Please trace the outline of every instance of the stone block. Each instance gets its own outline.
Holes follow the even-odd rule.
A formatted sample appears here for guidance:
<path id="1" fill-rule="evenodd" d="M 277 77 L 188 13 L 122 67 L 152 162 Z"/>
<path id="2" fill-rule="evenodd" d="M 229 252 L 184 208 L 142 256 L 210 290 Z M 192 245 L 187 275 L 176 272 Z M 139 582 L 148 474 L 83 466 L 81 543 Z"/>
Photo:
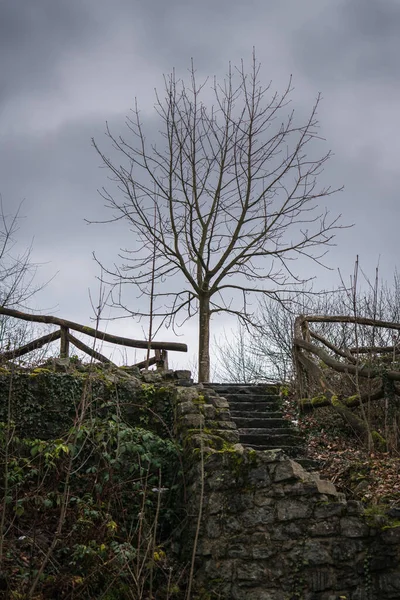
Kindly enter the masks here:
<path id="1" fill-rule="evenodd" d="M 236 574 L 238 581 L 246 581 L 257 582 L 257 584 L 261 584 L 265 581 L 269 579 L 268 571 L 265 565 L 257 561 L 242 561 L 237 564 Z"/>
<path id="2" fill-rule="evenodd" d="M 282 449 L 272 449 L 270 450 L 258 451 L 257 454 L 263 462 L 268 463 L 273 463 L 288 460 L 288 456 L 287 456 Z"/>
<path id="3" fill-rule="evenodd" d="M 188 429 L 199 429 L 204 427 L 205 420 L 204 415 L 200 414 L 184 414 L 180 420 L 180 426 L 183 426 Z"/>
<path id="4" fill-rule="evenodd" d="M 214 411 L 215 410 L 217 417 L 219 421 L 232 421 L 230 410 L 226 409 L 216 409 L 215 407 Z"/>
<path id="5" fill-rule="evenodd" d="M 282 499 L 277 502 L 277 517 L 279 521 L 287 521 L 297 519 L 301 519 L 310 518 L 312 511 L 312 507 L 306 502 L 294 499 Z"/>
<path id="6" fill-rule="evenodd" d="M 215 419 L 216 415 L 216 410 L 214 406 L 210 404 L 205 404 L 202 406 L 202 410 L 204 415 L 207 420 L 209 419 L 211 420 Z"/>
<path id="7" fill-rule="evenodd" d="M 281 462 L 275 467 L 273 475 L 273 481 L 278 482 L 294 479 L 303 479 L 306 477 L 307 473 L 300 464 L 290 459 Z"/>
<path id="8" fill-rule="evenodd" d="M 337 502 L 330 502 L 315 506 L 314 512 L 314 517 L 317 519 L 328 519 L 335 516 L 342 516 L 345 510 L 346 510 L 345 506 L 341 503 Z"/>
<path id="9" fill-rule="evenodd" d="M 337 497 L 338 493 L 334 485 L 329 481 L 325 480 L 317 479 L 315 483 L 316 483 L 318 493 L 323 494 L 330 496 Z"/>
<path id="10" fill-rule="evenodd" d="M 239 534 L 243 532 L 243 527 L 239 519 L 235 516 L 228 516 L 224 518 L 224 528 L 226 532 L 226 533 L 230 534 L 234 533 L 235 534 Z"/>
<path id="11" fill-rule="evenodd" d="M 227 512 L 234 514 L 241 513 L 244 511 L 251 510 L 253 507 L 253 499 L 249 494 L 243 493 L 239 493 L 233 494 L 227 494 L 225 498 L 225 507 Z"/>
<path id="12" fill-rule="evenodd" d="M 254 467 L 249 470 L 246 478 L 250 486 L 254 486 L 255 488 L 270 487 L 271 479 L 270 481 L 270 476 L 268 468 L 264 465 L 265 466 Z"/>
<path id="13" fill-rule="evenodd" d="M 242 455 L 245 453 L 245 449 L 243 445 L 239 443 L 233 445 L 233 450 L 240 455 Z"/>
<path id="14" fill-rule="evenodd" d="M 254 498 L 253 496 L 254 505 L 258 507 L 265 506 L 270 506 L 274 504 L 275 502 L 273 498 L 266 491 L 262 489 L 260 489 L 255 491 Z"/>
<path id="15" fill-rule="evenodd" d="M 318 492 L 317 485 L 315 481 L 305 481 L 305 482 L 293 480 L 293 482 L 284 482 L 282 486 L 278 487 L 282 490 L 285 497 L 294 496 L 310 496 Z"/>
<path id="16" fill-rule="evenodd" d="M 234 567 L 235 563 L 234 560 L 223 560 L 219 561 L 209 560 L 204 566 L 204 571 L 208 581 L 211 579 L 215 579 L 223 581 L 232 581 L 233 577 Z"/>
<path id="17" fill-rule="evenodd" d="M 280 547 L 280 550 L 289 549 L 291 546 L 293 541 L 304 537 L 306 531 L 307 525 L 306 520 L 300 521 L 291 521 L 286 523 L 282 523 L 276 524 L 271 532 L 271 540 L 276 541 L 282 542 L 282 545 L 289 546 L 286 548 Z"/>
<path id="18" fill-rule="evenodd" d="M 326 547 L 322 543 L 315 540 L 309 540 L 305 542 L 302 554 L 303 560 L 312 566 L 319 565 L 329 565 L 334 563 L 333 557 Z"/>
<path id="19" fill-rule="evenodd" d="M 211 397 L 210 396 L 209 401 L 214 407 L 221 409 L 225 409 L 223 408 L 229 409 L 229 405 L 228 401 L 224 398 L 220 397 Z"/>
<path id="20" fill-rule="evenodd" d="M 218 436 L 220 437 L 227 442 L 231 444 L 235 444 L 239 443 L 239 433 L 236 429 L 234 430 L 229 430 L 215 429 L 214 431 L 213 429 L 213 434 Z"/>
<path id="21" fill-rule="evenodd" d="M 227 554 L 228 558 L 251 558 L 251 548 L 244 544 L 233 543 L 228 545 L 227 550 Z"/>
<path id="22" fill-rule="evenodd" d="M 191 380 L 191 371 L 187 370 L 177 370 L 173 372 L 174 376 L 175 379 L 182 380 Z"/>
<path id="23" fill-rule="evenodd" d="M 192 379 L 179 379 L 174 382 L 177 386 L 186 387 L 192 387 L 194 384 Z"/>
<path id="24" fill-rule="evenodd" d="M 352 516 L 355 515 L 360 515 L 364 514 L 364 510 L 365 510 L 361 502 L 354 500 L 350 500 L 348 501 L 347 502 L 347 514 Z"/>
<path id="25" fill-rule="evenodd" d="M 207 472 L 213 473 L 218 469 L 223 469 L 223 456 L 221 453 L 215 452 L 208 456 L 204 466 Z"/>
<path id="26" fill-rule="evenodd" d="M 219 518 L 216 516 L 209 516 L 206 522 L 206 533 L 208 537 L 208 538 L 213 539 L 220 538 L 222 533 L 221 524 Z"/>
<path id="27" fill-rule="evenodd" d="M 354 561 L 357 555 L 362 551 L 364 547 L 364 543 L 359 539 L 348 539 L 338 538 L 333 545 L 332 550 L 332 555 L 336 563 L 337 562 L 342 562 L 346 564 L 350 561 Z"/>
<path id="28" fill-rule="evenodd" d="M 388 529 L 383 530 L 382 535 L 382 540 L 387 544 L 400 544 L 400 525 L 393 527 L 386 528 Z"/>
<path id="29" fill-rule="evenodd" d="M 183 415 L 195 413 L 198 413 L 198 410 L 194 403 L 190 400 L 186 400 L 188 401 L 179 402 L 176 409 L 178 417 Z"/>
<path id="30" fill-rule="evenodd" d="M 214 545 L 213 541 L 206 539 L 200 539 L 198 542 L 196 550 L 196 556 L 209 556 L 213 555 L 214 551 Z"/>
<path id="31" fill-rule="evenodd" d="M 360 519 L 356 517 L 342 517 L 340 520 L 340 527 L 342 535 L 349 538 L 354 538 L 367 537 L 369 533 L 369 529 L 367 525 Z"/>
<path id="32" fill-rule="evenodd" d="M 273 523 L 274 519 L 274 515 L 272 509 L 268 507 L 261 507 L 259 508 L 253 508 L 252 510 L 248 510 L 242 514 L 241 519 L 242 525 L 246 528 L 255 528 L 262 525 L 263 526 L 267 524 Z"/>
<path id="33" fill-rule="evenodd" d="M 379 590 L 382 594 L 381 598 L 398 600 L 400 597 L 400 572 L 399 571 L 395 572 L 382 574 L 379 578 Z"/>
<path id="34" fill-rule="evenodd" d="M 282 591 L 281 589 L 270 589 L 270 585 L 266 590 L 264 586 L 256 589 L 244 589 L 236 585 L 233 585 L 230 598 L 233 600 L 283 600 Z"/>
<path id="35" fill-rule="evenodd" d="M 250 541 L 252 546 L 258 545 L 269 544 L 270 544 L 271 538 L 270 533 L 264 530 L 262 531 L 258 531 L 254 533 L 250 537 L 248 536 L 247 536 Z"/>
<path id="36" fill-rule="evenodd" d="M 379 571 L 398 568 L 399 561 L 397 556 L 389 556 L 387 552 L 382 547 L 379 554 L 372 554 L 369 560 L 369 567 L 370 571 Z"/>
<path id="37" fill-rule="evenodd" d="M 253 559 L 258 560 L 263 560 L 268 559 L 275 555 L 278 551 L 278 549 L 273 546 L 264 544 L 265 545 L 252 546 L 252 555 Z"/>
<path id="38" fill-rule="evenodd" d="M 314 537 L 320 537 L 337 535 L 340 529 L 339 522 L 339 517 L 333 517 L 328 520 L 324 520 L 318 521 L 312 524 L 309 528 L 309 534 Z"/>
<path id="39" fill-rule="evenodd" d="M 214 490 L 220 490 L 226 491 L 227 489 L 231 489 L 235 487 L 236 480 L 233 474 L 225 472 L 219 473 L 218 472 L 208 477 L 206 482 L 209 489 Z"/>
<path id="40" fill-rule="evenodd" d="M 236 424 L 234 422 L 230 421 L 218 421 L 216 422 L 216 426 L 218 429 L 229 430 L 237 430 Z"/>
<path id="41" fill-rule="evenodd" d="M 163 381 L 163 377 L 161 373 L 156 371 L 142 371 L 142 378 L 145 383 L 160 383 Z"/>
<path id="42" fill-rule="evenodd" d="M 205 504 L 206 514 L 213 515 L 219 513 L 223 513 L 225 505 L 225 494 L 218 492 L 213 492 L 209 494 Z"/>

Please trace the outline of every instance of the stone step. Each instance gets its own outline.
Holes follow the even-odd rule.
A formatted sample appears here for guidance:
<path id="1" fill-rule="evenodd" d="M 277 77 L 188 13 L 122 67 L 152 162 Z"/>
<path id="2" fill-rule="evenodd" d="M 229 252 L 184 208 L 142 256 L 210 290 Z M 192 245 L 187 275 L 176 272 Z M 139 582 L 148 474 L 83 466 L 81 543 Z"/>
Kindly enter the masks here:
<path id="1" fill-rule="evenodd" d="M 295 430 L 290 427 L 274 428 L 254 427 L 249 428 L 238 428 L 240 435 L 255 435 L 268 437 L 271 436 L 279 436 L 286 435 L 291 436 L 300 440 L 302 436 L 298 434 L 296 430 Z"/>
<path id="2" fill-rule="evenodd" d="M 231 402 L 227 398 L 231 412 L 241 413 L 252 413 L 250 412 L 258 413 L 262 412 L 264 413 L 268 413 L 272 412 L 282 414 L 279 410 L 279 406 L 274 403 L 260 402 Z"/>
<path id="3" fill-rule="evenodd" d="M 281 401 L 279 394 L 279 386 L 264 384 L 259 385 L 231 384 L 208 384 L 204 386 L 211 388 L 218 394 L 228 401 L 232 420 L 238 429 L 241 444 L 256 450 L 264 450 L 281 449 L 289 456 L 303 462 L 312 469 L 316 469 L 314 462 L 304 458 L 298 458 L 304 456 L 303 437 L 290 422 L 282 418 Z"/>
<path id="4" fill-rule="evenodd" d="M 288 446 L 282 445 L 278 446 L 265 444 L 255 444 L 249 443 L 245 446 L 254 450 L 262 451 L 267 450 L 276 450 L 281 449 L 288 457 L 292 458 L 298 462 L 303 459 L 297 458 L 304 453 L 304 448 L 297 446 Z"/>
<path id="5" fill-rule="evenodd" d="M 278 416 L 275 418 L 266 417 L 265 413 L 262 413 L 262 416 L 258 417 L 254 416 L 241 416 L 240 414 L 234 415 L 231 410 L 231 418 L 235 423 L 238 428 L 263 428 L 270 429 L 274 428 L 279 429 L 288 427 L 288 420 L 280 418 L 280 413 L 268 413 L 271 414 L 275 414 Z"/>
<path id="6" fill-rule="evenodd" d="M 249 433 L 242 433 L 239 429 L 240 444 L 267 446 L 271 448 L 280 448 L 283 446 L 295 446 L 301 444 L 301 440 L 298 435 L 290 434 L 276 434 L 276 429 L 273 434 L 267 434 L 269 435 L 262 434 L 250 433 L 250 430 L 245 430 Z"/>
<path id="7" fill-rule="evenodd" d="M 257 385 L 252 386 L 250 385 L 228 384 L 203 384 L 205 388 L 211 388 L 217 393 L 221 395 L 230 394 L 234 394 L 242 396 L 245 395 L 279 395 L 279 386 Z"/>
<path id="8" fill-rule="evenodd" d="M 263 411 L 256 412 L 236 411 L 231 409 L 230 412 L 232 420 L 239 419 L 255 419 L 280 420 L 284 420 L 286 424 L 288 421 L 282 418 L 282 413 L 278 411 L 265 412 Z"/>
<path id="9" fill-rule="evenodd" d="M 232 393 L 226 394 L 220 394 L 230 401 L 245 402 L 265 402 L 265 401 L 281 403 L 281 399 L 279 395 L 271 394 L 242 394 Z"/>

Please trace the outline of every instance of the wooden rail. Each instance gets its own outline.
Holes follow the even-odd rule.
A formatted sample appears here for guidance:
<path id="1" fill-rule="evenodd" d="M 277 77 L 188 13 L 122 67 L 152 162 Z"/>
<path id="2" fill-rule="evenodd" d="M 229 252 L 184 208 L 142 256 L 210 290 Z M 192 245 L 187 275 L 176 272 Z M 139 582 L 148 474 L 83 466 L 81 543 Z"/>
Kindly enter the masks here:
<path id="1" fill-rule="evenodd" d="M 397 432 L 398 425 L 397 420 L 400 404 L 400 371 L 396 370 L 399 363 L 399 344 L 389 345 L 373 345 L 353 347 L 338 347 L 319 333 L 314 332 L 309 325 L 313 323 L 341 323 L 400 331 L 400 323 L 391 322 L 352 316 L 306 316 L 302 315 L 296 318 L 294 328 L 293 353 L 295 368 L 297 393 L 301 409 L 307 411 L 322 407 L 330 406 L 367 442 L 369 449 L 376 447 L 381 450 L 388 450 L 388 441 L 382 437 L 381 430 L 374 430 L 368 418 L 367 408 L 374 402 L 384 399 L 386 403 L 384 408 L 385 414 L 385 436 L 389 430 L 386 419 L 390 413 L 392 421 L 390 426 Z M 397 441 L 394 449 L 398 450 Z M 361 411 L 354 410 L 359 406 Z M 392 352 L 392 358 L 387 355 Z"/>
<path id="2" fill-rule="evenodd" d="M 381 354 L 395 353 L 400 349 L 399 345 L 385 346 L 365 346 L 346 348 L 338 348 L 324 337 L 312 331 L 309 323 L 340 323 L 361 325 L 400 331 L 400 323 L 390 322 L 359 317 L 347 316 L 325 316 L 313 315 L 307 316 L 301 315 L 295 319 L 293 346 L 293 353 L 296 371 L 296 379 L 299 396 L 310 396 L 312 381 L 317 382 L 323 393 L 331 386 L 326 382 L 326 374 L 322 366 L 328 367 L 336 372 L 369 380 L 378 385 L 378 389 L 374 393 L 374 397 L 378 394 L 384 395 L 383 379 L 393 382 L 394 390 L 399 386 L 396 382 L 400 381 L 400 371 L 382 365 L 373 360 L 366 361 L 362 357 L 373 358 Z M 352 401 L 354 405 L 362 403 L 362 397 Z M 330 404 L 327 398 L 326 405 Z M 319 342 L 318 346 L 315 341 Z"/>
<path id="3" fill-rule="evenodd" d="M 91 327 L 85 326 L 75 322 L 48 315 L 41 315 L 25 313 L 16 310 L 0 307 L 0 314 L 25 321 L 49 324 L 60 326 L 58 330 L 32 341 L 14 350 L 0 354 L 0 360 L 6 361 L 20 357 L 60 338 L 60 357 L 65 358 L 69 357 L 69 347 L 70 343 L 93 358 L 103 363 L 114 364 L 111 360 L 73 336 L 69 330 L 73 330 L 85 334 L 99 341 L 103 341 L 134 348 L 154 350 L 154 356 L 135 365 L 140 369 L 155 364 L 159 370 L 168 368 L 168 351 L 187 352 L 187 345 L 182 343 L 138 340 L 110 334 Z"/>
<path id="4" fill-rule="evenodd" d="M 363 325 L 380 328 L 390 329 L 400 331 L 400 323 L 377 320 L 368 318 L 348 316 L 331 316 L 311 315 L 307 316 L 301 315 L 295 319 L 294 334 L 294 352 L 298 357 L 301 353 L 301 349 L 315 355 L 327 365 L 341 372 L 355 373 L 357 360 L 356 355 L 361 354 L 383 354 L 395 351 L 400 348 L 400 345 L 388 346 L 361 346 L 357 348 L 354 347 L 342 349 L 337 347 L 321 335 L 312 331 L 310 327 L 310 323 L 339 323 Z M 319 346 L 311 342 L 311 339 L 317 340 L 339 357 L 344 358 L 345 361 L 339 362 L 329 355 Z M 368 378 L 376 376 L 376 372 L 362 367 L 360 375 Z M 400 372 L 394 371 L 389 373 L 389 378 L 396 380 L 400 380 Z M 347 360 L 350 364 L 346 364 Z"/>

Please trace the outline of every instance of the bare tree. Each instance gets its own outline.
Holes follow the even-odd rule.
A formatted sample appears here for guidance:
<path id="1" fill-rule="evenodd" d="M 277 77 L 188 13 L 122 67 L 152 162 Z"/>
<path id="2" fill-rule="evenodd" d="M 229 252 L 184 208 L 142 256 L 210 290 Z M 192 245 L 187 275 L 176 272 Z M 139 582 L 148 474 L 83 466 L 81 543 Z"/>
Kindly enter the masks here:
<path id="1" fill-rule="evenodd" d="M 266 363 L 268 359 L 265 354 L 260 354 L 252 349 L 251 340 L 251 335 L 246 327 L 239 323 L 237 330 L 231 330 L 229 334 L 225 332 L 222 339 L 215 340 L 213 346 L 217 357 L 216 364 L 216 381 L 251 384 L 260 382 L 271 379 L 271 374 Z M 258 335 L 260 330 L 256 330 Z"/>
<path id="2" fill-rule="evenodd" d="M 27 246 L 22 251 L 18 251 L 17 236 L 21 216 L 20 211 L 21 205 L 13 212 L 8 214 L 5 209 L 0 195 L 0 306 L 8 308 L 25 308 L 32 296 L 44 286 L 34 284 L 38 266 L 32 260 L 32 246 Z M 0 315 L 0 350 L 10 350 L 21 345 L 25 342 L 32 325 L 24 323 L 5 315 Z"/>
<path id="3" fill-rule="evenodd" d="M 119 189 L 119 195 L 113 195 L 103 188 L 101 195 L 113 212 L 112 222 L 125 218 L 136 237 L 135 251 L 121 250 L 119 265 L 106 270 L 120 290 L 124 283 L 135 283 L 145 295 L 150 293 L 152 276 L 149 268 L 155 243 L 157 247 L 155 271 L 156 280 L 162 283 L 154 293 L 161 307 L 157 313 L 167 325 L 177 323 L 177 316 L 183 313 L 185 319 L 198 313 L 199 333 L 199 381 L 208 381 L 210 369 L 210 321 L 213 315 L 224 312 L 236 315 L 243 324 L 252 323 L 253 315 L 249 301 L 254 293 L 278 300 L 281 293 L 303 283 L 291 267 L 291 260 L 301 257 L 319 262 L 329 246 L 339 225 L 338 218 L 329 218 L 324 201 L 337 190 L 317 185 L 318 176 L 331 153 L 313 159 L 306 155 L 306 148 L 315 154 L 314 142 L 318 137 L 317 108 L 320 101 L 319 95 L 308 117 L 302 124 L 296 124 L 294 112 L 287 109 L 292 88 L 291 79 L 283 93 L 271 93 L 271 84 L 264 87 L 259 83 L 260 67 L 254 55 L 251 69 L 247 74 L 243 65 L 229 69 L 226 79 L 221 83 L 214 79 L 211 88 L 214 103 L 208 106 L 203 99 L 209 92 L 206 81 L 199 83 L 192 63 L 189 87 L 172 73 L 165 81 L 164 97 L 156 93 L 155 109 L 161 122 L 161 143 L 149 145 L 137 102 L 127 125 L 131 139 L 113 135 L 107 125 L 107 134 L 121 162 L 114 162 L 93 143 Z M 116 295 L 115 304 L 126 308 L 131 315 L 148 316 L 146 312 L 126 307 L 121 295 Z M 154 228 L 154 207 L 158 214 Z"/>
<path id="4" fill-rule="evenodd" d="M 15 307 L 25 305 L 29 298 L 37 291 L 33 285 L 33 280 L 35 276 L 37 268 L 31 261 L 31 246 L 27 247 L 21 252 L 16 251 L 16 243 L 15 236 L 18 230 L 18 224 L 20 217 L 20 206 L 12 215 L 6 215 L 0 195 L 0 303 L 2 306 Z"/>

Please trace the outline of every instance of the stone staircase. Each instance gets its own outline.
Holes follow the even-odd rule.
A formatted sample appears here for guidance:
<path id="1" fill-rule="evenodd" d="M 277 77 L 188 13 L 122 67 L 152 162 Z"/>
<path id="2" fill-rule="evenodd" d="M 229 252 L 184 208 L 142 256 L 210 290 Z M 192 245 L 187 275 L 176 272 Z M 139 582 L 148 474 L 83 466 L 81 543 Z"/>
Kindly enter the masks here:
<path id="1" fill-rule="evenodd" d="M 240 444 L 258 450 L 282 449 L 289 456 L 295 458 L 301 462 L 308 462 L 304 457 L 304 442 L 301 435 L 290 421 L 283 418 L 278 386 L 269 384 L 259 384 L 255 385 L 223 383 L 209 383 L 203 385 L 212 389 L 219 395 L 225 398 L 229 403 L 231 417 L 239 430 Z M 314 467 L 310 463 L 309 467 Z"/>

